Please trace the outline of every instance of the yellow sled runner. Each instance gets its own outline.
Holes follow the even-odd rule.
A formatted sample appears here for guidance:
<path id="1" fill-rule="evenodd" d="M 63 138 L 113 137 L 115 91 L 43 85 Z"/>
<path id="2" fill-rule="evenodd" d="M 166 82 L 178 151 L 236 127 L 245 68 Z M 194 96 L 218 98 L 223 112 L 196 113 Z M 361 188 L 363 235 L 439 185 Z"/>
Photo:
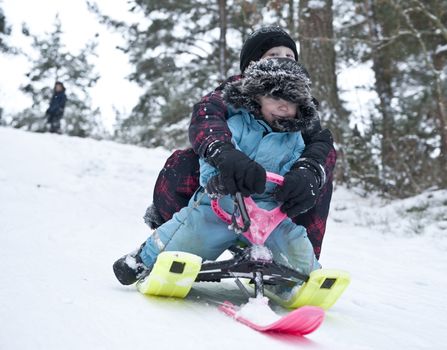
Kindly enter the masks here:
<path id="1" fill-rule="evenodd" d="M 269 298 L 285 308 L 295 309 L 306 305 L 317 306 L 327 310 L 336 302 L 350 283 L 350 275 L 346 271 L 331 269 L 321 269 L 310 272 L 309 280 L 299 287 L 294 289 L 289 295 L 288 299 L 285 299 L 275 294 L 266 287 L 265 293 Z"/>
<path id="2" fill-rule="evenodd" d="M 170 251 L 160 253 L 152 270 L 148 276 L 137 283 L 137 288 L 141 293 L 150 295 L 183 298 L 188 294 L 200 270 L 202 261 L 201 257 L 193 254 L 182 252 L 174 252 Z"/>

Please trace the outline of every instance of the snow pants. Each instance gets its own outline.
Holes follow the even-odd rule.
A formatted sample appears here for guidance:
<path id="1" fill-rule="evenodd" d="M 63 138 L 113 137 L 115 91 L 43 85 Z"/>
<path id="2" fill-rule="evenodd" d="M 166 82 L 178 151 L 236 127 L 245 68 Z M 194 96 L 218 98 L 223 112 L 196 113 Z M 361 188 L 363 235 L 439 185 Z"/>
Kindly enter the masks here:
<path id="1" fill-rule="evenodd" d="M 226 249 L 240 241 L 248 241 L 241 235 L 237 235 L 234 231 L 229 229 L 227 224 L 217 217 L 211 208 L 209 196 L 200 189 L 190 200 L 188 206 L 175 213 L 172 218 L 156 229 L 148 239 L 140 255 L 144 264 L 151 268 L 154 264 L 159 253 L 163 251 L 181 251 L 190 253 L 200 256 L 204 260 L 216 260 Z M 293 223 L 291 219 L 287 218 L 277 226 L 264 244 L 272 251 L 274 261 L 294 269 L 304 274 L 308 274 L 321 267 L 317 260 L 311 243 L 306 234 L 306 229 Z M 219 199 L 221 207 L 228 212 L 232 212 L 233 204 L 230 196 Z M 265 209 L 273 209 L 277 203 L 263 202 L 260 206 Z"/>
<path id="2" fill-rule="evenodd" d="M 48 114 L 47 123 L 50 124 L 50 132 L 53 133 L 57 133 L 60 131 L 62 115 L 50 114 Z"/>

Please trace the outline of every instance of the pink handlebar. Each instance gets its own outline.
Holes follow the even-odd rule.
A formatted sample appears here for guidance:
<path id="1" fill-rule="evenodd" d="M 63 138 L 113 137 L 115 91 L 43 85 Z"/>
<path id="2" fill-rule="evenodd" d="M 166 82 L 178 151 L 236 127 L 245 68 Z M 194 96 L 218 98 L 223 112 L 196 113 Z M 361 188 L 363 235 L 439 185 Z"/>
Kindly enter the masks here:
<path id="1" fill-rule="evenodd" d="M 287 217 L 285 213 L 281 212 L 279 206 L 269 211 L 264 209 L 259 208 L 251 197 L 245 197 L 244 201 L 251 221 L 250 228 L 242 234 L 253 244 L 263 244 L 274 229 Z M 232 216 L 221 208 L 218 199 L 211 199 L 211 205 L 212 209 L 218 217 L 228 224 L 232 224 Z M 281 185 L 284 183 L 284 178 L 280 175 L 271 172 L 267 172 L 266 181 Z M 241 224 L 241 218 L 237 218 L 238 224 Z"/>
<path id="2" fill-rule="evenodd" d="M 282 186 L 284 182 L 284 177 L 278 174 L 270 172 L 266 172 L 266 178 L 268 182 L 271 182 Z"/>

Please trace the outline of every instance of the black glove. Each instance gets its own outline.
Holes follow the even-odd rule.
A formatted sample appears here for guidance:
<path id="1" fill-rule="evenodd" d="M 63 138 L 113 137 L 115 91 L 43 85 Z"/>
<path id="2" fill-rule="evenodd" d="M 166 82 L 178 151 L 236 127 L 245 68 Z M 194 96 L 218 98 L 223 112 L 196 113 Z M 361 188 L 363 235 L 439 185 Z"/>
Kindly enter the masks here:
<path id="1" fill-rule="evenodd" d="M 291 218 L 305 212 L 314 206 L 320 192 L 320 187 L 319 189 L 320 182 L 314 171 L 311 170 L 305 167 L 298 167 L 285 174 L 283 186 L 280 186 L 275 193 L 275 199 L 282 202 L 281 211 L 287 214 Z"/>
<path id="2" fill-rule="evenodd" d="M 220 171 L 219 178 L 218 176 L 220 192 L 227 192 L 224 194 L 229 194 L 233 195 L 239 192 L 245 197 L 255 193 L 261 194 L 265 191 L 266 177 L 266 170 L 259 164 L 240 151 L 236 150 L 232 144 L 218 141 L 211 144 L 207 152 L 206 160 Z"/>
<path id="3" fill-rule="evenodd" d="M 206 192 L 212 196 L 217 196 L 230 194 L 223 183 L 221 174 L 219 174 L 214 176 L 210 179 L 206 185 Z"/>
<path id="4" fill-rule="evenodd" d="M 143 217 L 144 221 L 151 229 L 155 229 L 162 225 L 166 220 L 162 217 L 159 211 L 156 207 L 155 204 L 151 204 L 147 209 L 144 216 Z"/>

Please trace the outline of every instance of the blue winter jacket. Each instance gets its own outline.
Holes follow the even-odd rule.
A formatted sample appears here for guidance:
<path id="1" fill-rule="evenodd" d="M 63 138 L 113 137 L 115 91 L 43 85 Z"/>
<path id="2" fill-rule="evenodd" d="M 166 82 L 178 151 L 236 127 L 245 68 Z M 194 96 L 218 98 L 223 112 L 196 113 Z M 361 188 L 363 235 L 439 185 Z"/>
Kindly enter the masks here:
<path id="1" fill-rule="evenodd" d="M 59 91 L 61 92 L 55 92 L 52 97 L 50 103 L 50 105 L 46 112 L 46 114 L 51 115 L 54 117 L 61 118 L 63 115 L 66 102 L 67 98 L 65 92 L 63 91 Z"/>
<path id="2" fill-rule="evenodd" d="M 264 167 L 267 171 L 283 175 L 290 170 L 293 165 L 300 157 L 305 147 L 301 132 L 274 132 L 272 129 L 265 121 L 257 119 L 246 110 L 242 108 L 236 109 L 229 107 L 228 110 L 230 116 L 227 122 L 232 133 L 232 142 L 236 148 L 244 153 Z M 204 187 L 211 177 L 218 174 L 218 170 L 202 159 L 200 159 L 200 185 Z M 269 183 L 264 194 L 252 196 L 254 199 L 264 201 L 270 198 L 275 185 Z"/>

